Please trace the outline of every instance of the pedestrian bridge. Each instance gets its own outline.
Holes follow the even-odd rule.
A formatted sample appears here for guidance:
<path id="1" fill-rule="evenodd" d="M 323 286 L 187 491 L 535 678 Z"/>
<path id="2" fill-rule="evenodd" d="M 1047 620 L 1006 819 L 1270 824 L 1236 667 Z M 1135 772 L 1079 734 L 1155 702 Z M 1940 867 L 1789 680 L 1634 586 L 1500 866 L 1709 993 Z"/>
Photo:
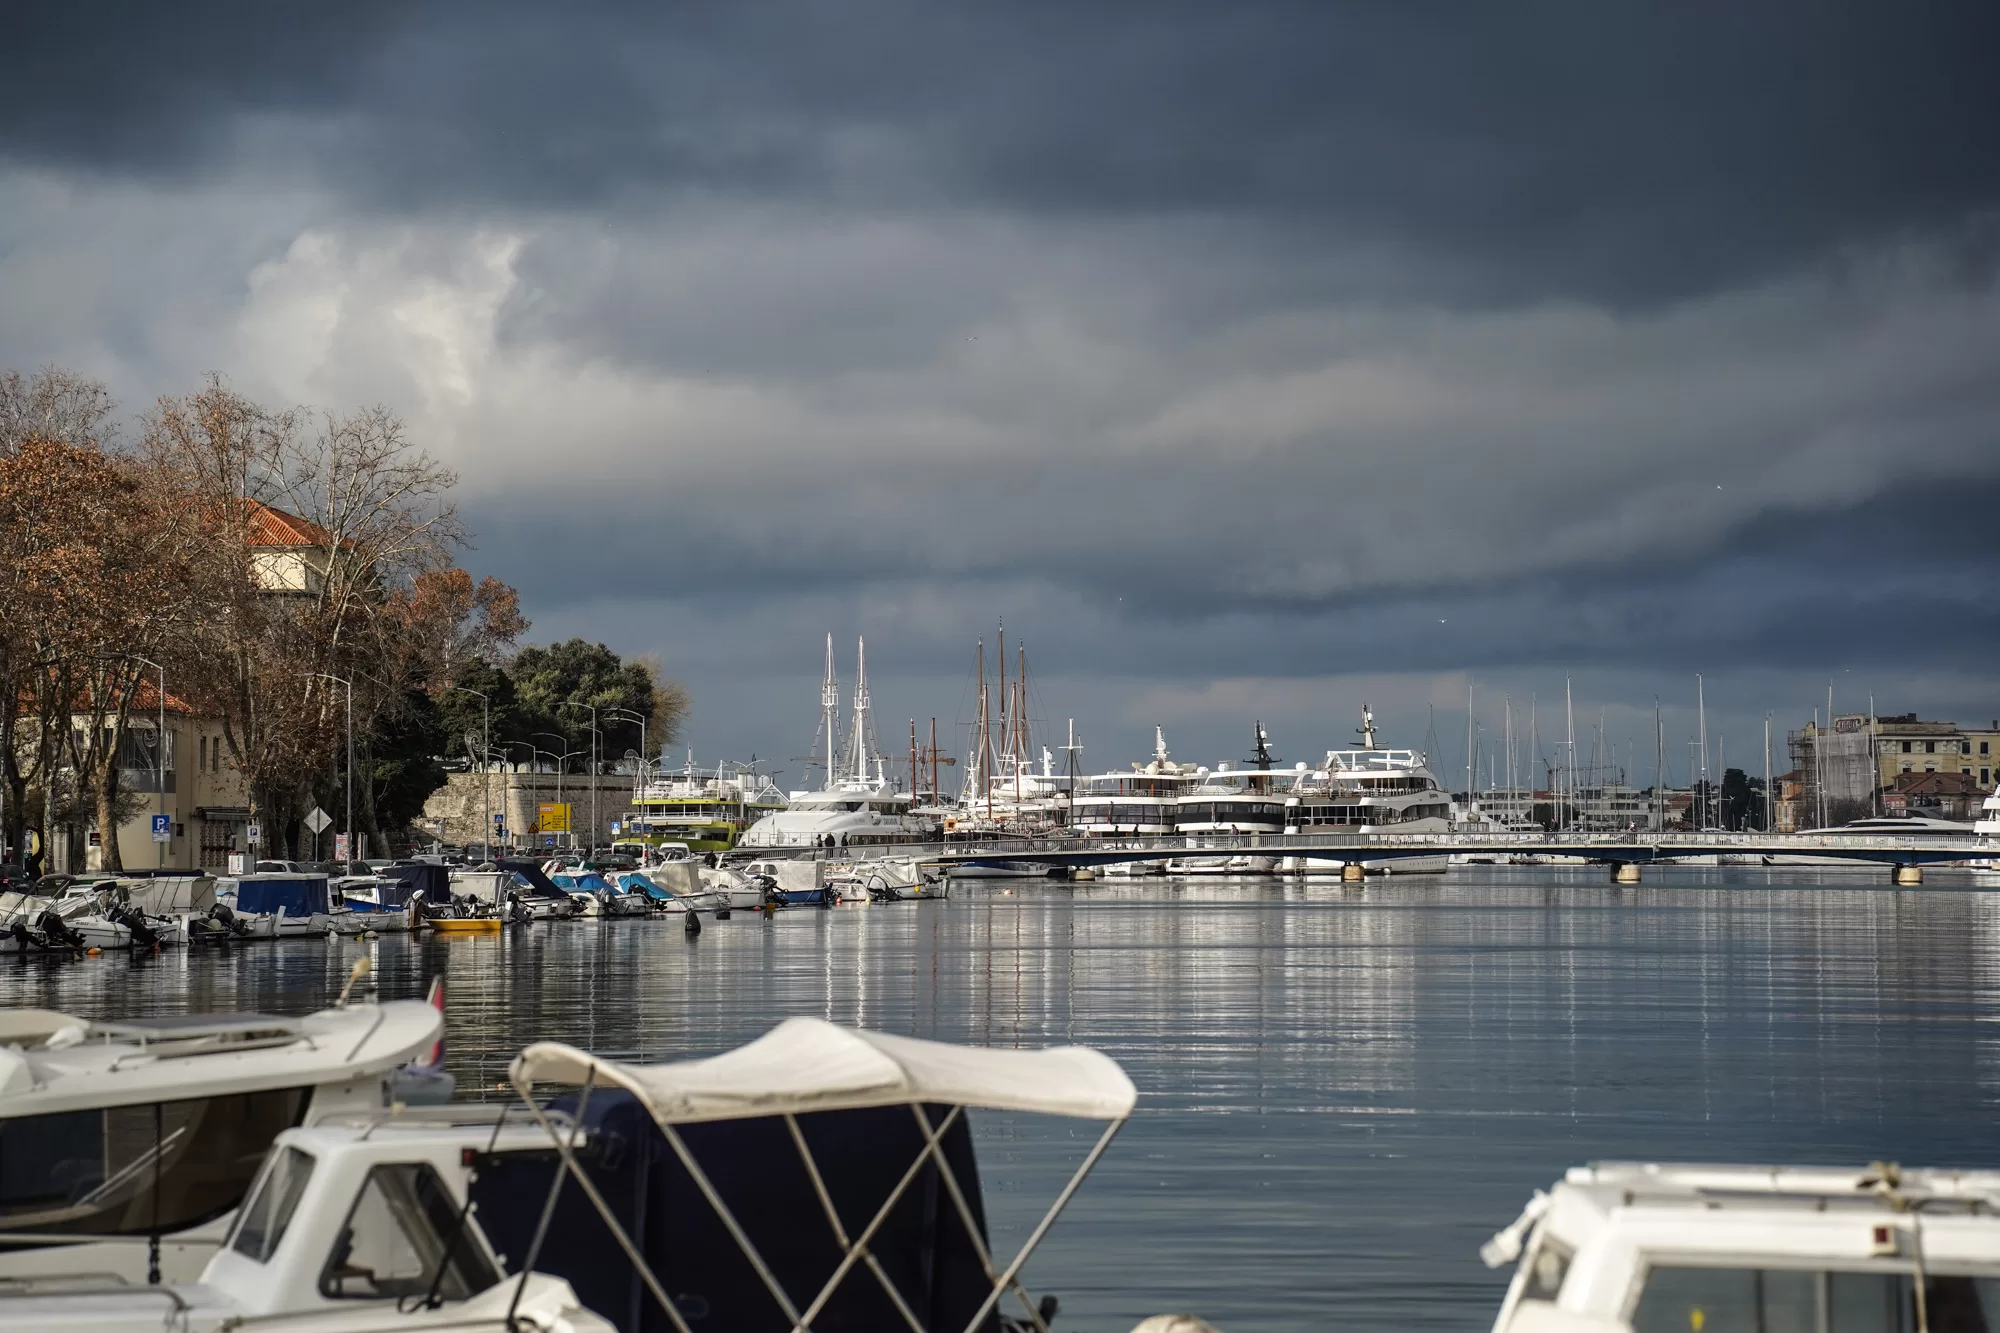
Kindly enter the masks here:
<path id="1" fill-rule="evenodd" d="M 1143 861 L 1238 856 L 1293 858 L 1327 868 L 1393 871 L 1397 862 L 1451 856 L 1489 857 L 1502 862 L 1519 858 L 1573 858 L 1610 867 L 1622 881 L 1636 880 L 1639 867 L 1713 857 L 1740 864 L 1802 863 L 1855 863 L 1887 866 L 1898 883 L 1918 883 L 1922 867 L 2000 862 L 2000 846 L 1989 840 L 1831 833 L 1804 835 L 1701 833 L 1593 834 L 1354 834 L 1303 833 L 1152 838 L 1069 837 L 1006 839 L 881 849 L 897 856 L 913 855 L 945 867 L 1031 864 L 1071 870 Z"/>

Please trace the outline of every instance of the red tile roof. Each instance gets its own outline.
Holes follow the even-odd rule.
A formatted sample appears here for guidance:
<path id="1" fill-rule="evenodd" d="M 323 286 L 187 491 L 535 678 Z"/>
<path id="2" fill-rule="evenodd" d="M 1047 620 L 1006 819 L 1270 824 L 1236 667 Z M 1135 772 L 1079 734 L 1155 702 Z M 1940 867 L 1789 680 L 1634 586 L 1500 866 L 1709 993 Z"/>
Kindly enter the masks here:
<path id="1" fill-rule="evenodd" d="M 325 547 L 332 543 L 331 535 L 316 523 L 254 500 L 245 500 L 248 516 L 248 543 L 253 549 Z"/>

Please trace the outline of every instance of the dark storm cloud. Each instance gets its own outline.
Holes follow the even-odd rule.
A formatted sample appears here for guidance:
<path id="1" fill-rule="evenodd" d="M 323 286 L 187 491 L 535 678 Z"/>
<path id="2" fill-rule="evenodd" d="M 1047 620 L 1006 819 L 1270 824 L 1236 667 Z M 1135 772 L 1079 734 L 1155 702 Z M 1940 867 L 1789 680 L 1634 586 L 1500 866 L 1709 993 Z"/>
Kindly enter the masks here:
<path id="1" fill-rule="evenodd" d="M 1176 745 L 1234 753 L 1247 715 L 1339 741 L 1365 697 L 1408 734 L 1467 684 L 1547 691 L 1572 671 L 1614 709 L 1733 667 L 1745 717 L 1837 667 L 1907 684 L 1906 708 L 1976 703 L 2000 644 L 1992 522 L 2000 493 L 2000 11 L 1989 4 L 1622 6 L 1020 4 L 855 4 L 45 6 L 13 13 L 0 67 L 0 368 L 64 362 L 107 377 L 132 404 L 218 369 L 259 399 L 344 406 L 384 400 L 462 473 L 478 568 L 518 583 L 541 635 L 577 633 L 665 656 L 740 750 L 794 751 L 791 731 L 761 734 L 776 684 L 812 676 L 822 629 L 869 633 L 893 712 L 948 708 L 972 638 L 1004 615 L 1078 713 L 1107 719 L 1092 743 L 1137 754 L 1156 722 L 1204 725 Z"/>
<path id="2" fill-rule="evenodd" d="M 680 7 L 582 5 L 74 6 L 33 8 L 0 51 L 0 150 L 17 161 L 159 173 L 224 170 L 248 151 L 295 162 L 390 212 L 499 206 L 562 211 L 655 210 L 682 196 L 812 197 L 833 208 L 937 207 L 1028 214 L 1227 216 L 1255 221 L 1267 244 L 1305 253 L 1332 230 L 1426 255 L 1496 300 L 1532 292 L 1630 299 L 1675 296 L 1998 204 L 2000 11 L 1989 4 L 1632 6 L 1579 3 L 1438 8 L 1391 4 L 946 6 L 859 3 Z"/>

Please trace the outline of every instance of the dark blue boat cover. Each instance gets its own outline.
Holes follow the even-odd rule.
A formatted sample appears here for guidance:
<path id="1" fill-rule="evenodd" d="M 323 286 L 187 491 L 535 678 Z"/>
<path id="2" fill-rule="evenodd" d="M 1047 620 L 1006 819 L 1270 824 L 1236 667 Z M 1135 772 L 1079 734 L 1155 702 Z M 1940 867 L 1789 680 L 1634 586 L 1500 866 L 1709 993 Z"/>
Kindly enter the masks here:
<path id="1" fill-rule="evenodd" d="M 325 876 L 292 875 L 271 873 L 243 877 L 238 882 L 236 908 L 239 912 L 255 914 L 275 914 L 281 907 L 291 918 L 329 912 L 329 879 Z"/>
<path id="2" fill-rule="evenodd" d="M 787 1333 L 791 1325 L 644 1107 L 624 1090 L 594 1090 L 589 1099 L 580 1162 L 693 1330 Z M 838 1265 L 842 1252 L 783 1118 L 769 1117 L 682 1125 L 677 1131 L 797 1308 L 803 1311 Z M 928 1160 L 868 1247 L 927 1330 L 960 1333 L 991 1287 L 935 1163 Z M 923 1148 L 923 1134 L 910 1107 L 899 1106 L 804 1114 L 796 1117 L 849 1237 L 860 1234 Z M 534 1268 L 568 1280 L 583 1303 L 628 1333 L 663 1333 L 673 1327 L 575 1180 L 566 1180 Z M 552 1150 L 480 1156 L 472 1190 L 480 1225 L 514 1273 L 526 1256 L 559 1160 Z M 884 1333 L 908 1327 L 866 1265 L 856 1263 L 812 1326 L 819 1333 Z M 969 1126 L 962 1112 L 942 1139 L 946 1160 L 985 1241 L 986 1223 Z M 999 1313 L 991 1311 L 979 1328 L 998 1333 Z M 931 1124 L 940 1124 L 950 1108 L 928 1106 Z M 574 1110 L 575 1098 L 563 1098 L 555 1109 Z"/>
<path id="3" fill-rule="evenodd" d="M 448 904 L 452 901 L 448 867 L 440 864 L 420 863 L 395 864 L 380 872 L 383 877 L 396 879 L 401 887 L 393 893 L 385 891 L 385 896 L 393 906 L 404 907 L 411 896 L 420 896 L 431 903 Z"/>

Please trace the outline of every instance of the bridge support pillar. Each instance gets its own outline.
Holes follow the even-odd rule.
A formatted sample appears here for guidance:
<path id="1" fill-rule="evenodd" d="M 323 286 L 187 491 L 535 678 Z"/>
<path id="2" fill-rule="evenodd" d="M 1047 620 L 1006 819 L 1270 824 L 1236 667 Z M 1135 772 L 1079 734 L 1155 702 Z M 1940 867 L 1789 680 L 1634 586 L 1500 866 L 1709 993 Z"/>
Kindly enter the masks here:
<path id="1" fill-rule="evenodd" d="M 1358 863 L 1348 863 L 1342 866 L 1341 878 L 1343 882 L 1361 882 L 1365 876 L 1364 867 Z"/>
<path id="2" fill-rule="evenodd" d="M 1629 862 L 1622 862 L 1615 865 L 1612 876 L 1613 883 L 1622 884 L 1635 884 L 1641 882 L 1641 872 L 1638 864 Z"/>
<path id="3" fill-rule="evenodd" d="M 1899 886 L 1917 886 L 1922 884 L 1922 872 L 1920 867 L 1913 865 L 1896 865 L 1892 872 L 1892 884 Z"/>
<path id="4" fill-rule="evenodd" d="M 1094 881 L 1097 877 L 1097 872 L 1093 867 L 1083 866 L 1073 870 L 1071 874 L 1072 881 L 1085 882 Z"/>

